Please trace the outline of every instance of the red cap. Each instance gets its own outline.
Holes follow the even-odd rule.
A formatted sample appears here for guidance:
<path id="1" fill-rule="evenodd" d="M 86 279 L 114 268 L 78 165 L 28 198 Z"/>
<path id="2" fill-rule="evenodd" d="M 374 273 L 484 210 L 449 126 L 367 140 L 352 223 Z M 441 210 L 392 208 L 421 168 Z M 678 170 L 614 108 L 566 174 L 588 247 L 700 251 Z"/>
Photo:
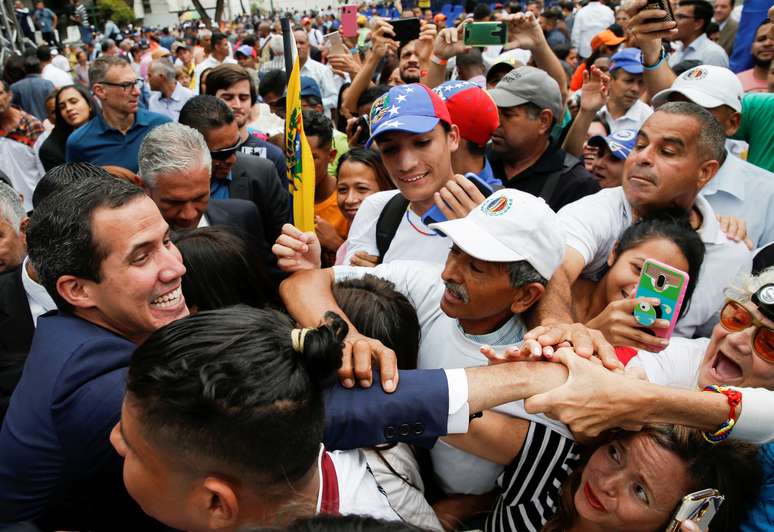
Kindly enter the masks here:
<path id="1" fill-rule="evenodd" d="M 489 94 L 479 86 L 468 81 L 452 80 L 439 85 L 433 90 L 444 100 L 453 124 L 458 126 L 461 137 L 471 141 L 482 147 L 489 141 L 493 132 L 499 125 L 499 118 L 497 106 Z"/>

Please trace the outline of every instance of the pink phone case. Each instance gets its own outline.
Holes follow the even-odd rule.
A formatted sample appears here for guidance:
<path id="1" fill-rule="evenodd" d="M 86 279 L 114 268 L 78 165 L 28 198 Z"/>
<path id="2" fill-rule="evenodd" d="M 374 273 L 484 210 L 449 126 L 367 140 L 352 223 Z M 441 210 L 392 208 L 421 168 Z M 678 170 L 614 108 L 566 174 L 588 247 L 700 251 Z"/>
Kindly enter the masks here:
<path id="1" fill-rule="evenodd" d="M 647 328 L 657 319 L 668 319 L 670 323 L 669 329 L 651 329 L 655 335 L 666 339 L 670 339 L 676 324 L 682 305 L 689 278 L 687 273 L 652 259 L 647 259 L 643 265 L 635 297 L 648 297 L 660 299 L 660 304 L 655 307 L 649 304 L 641 304 L 634 309 L 634 314 L 640 324 Z"/>
<path id="2" fill-rule="evenodd" d="M 340 26 L 341 35 L 345 37 L 356 37 L 358 32 L 357 21 L 357 5 L 346 5 L 341 7 L 341 28 Z"/>

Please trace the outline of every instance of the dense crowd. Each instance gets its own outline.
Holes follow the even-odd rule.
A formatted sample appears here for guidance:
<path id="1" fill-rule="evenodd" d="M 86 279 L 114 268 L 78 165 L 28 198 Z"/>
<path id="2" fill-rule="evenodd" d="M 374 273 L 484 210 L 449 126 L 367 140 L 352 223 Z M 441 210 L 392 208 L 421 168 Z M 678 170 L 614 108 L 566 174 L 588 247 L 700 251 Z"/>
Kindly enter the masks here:
<path id="1" fill-rule="evenodd" d="M 0 530 L 192 530 L 395 531 L 418 530 L 551 531 L 772 530 L 774 520 L 774 6 L 725 0 L 611 4 L 606 0 L 454 5 L 434 1 L 239 17 L 213 30 L 193 21 L 169 29 L 95 24 L 81 0 L 72 0 L 64 13 L 16 2 L 16 17 L 30 47 L 2 64 L 0 101 Z M 294 226 L 299 199 L 297 146 L 287 132 L 299 117 L 314 165 L 301 173 L 314 187 L 314 231 Z M 60 17 L 78 28 L 79 41 L 62 43 Z M 297 56 L 300 79 L 290 82 L 288 49 Z M 280 16 L 290 18 L 290 33 L 283 34 Z"/>

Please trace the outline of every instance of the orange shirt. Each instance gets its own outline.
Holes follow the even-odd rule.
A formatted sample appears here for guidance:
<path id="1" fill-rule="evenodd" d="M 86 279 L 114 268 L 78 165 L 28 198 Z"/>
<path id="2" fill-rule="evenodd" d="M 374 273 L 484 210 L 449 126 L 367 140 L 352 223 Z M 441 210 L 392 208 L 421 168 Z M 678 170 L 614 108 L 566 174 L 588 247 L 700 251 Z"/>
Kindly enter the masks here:
<path id="1" fill-rule="evenodd" d="M 342 214 L 337 204 L 337 194 L 335 190 L 332 194 L 322 202 L 315 204 L 315 215 L 319 216 L 333 225 L 337 232 L 342 238 L 346 239 L 349 231 L 349 222 Z"/>

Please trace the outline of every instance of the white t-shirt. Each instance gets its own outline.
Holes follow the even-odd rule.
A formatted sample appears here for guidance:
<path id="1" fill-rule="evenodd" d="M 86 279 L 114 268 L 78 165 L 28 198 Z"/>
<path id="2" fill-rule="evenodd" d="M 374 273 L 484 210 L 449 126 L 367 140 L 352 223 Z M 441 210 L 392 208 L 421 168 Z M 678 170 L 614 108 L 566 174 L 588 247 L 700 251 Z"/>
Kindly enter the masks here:
<path id="1" fill-rule="evenodd" d="M 420 217 L 409 208 L 402 219 L 388 250 L 382 259 L 382 263 L 388 263 L 397 260 L 418 260 L 441 264 L 445 263 L 451 244 L 451 240 L 436 233 L 422 222 Z M 358 210 L 350 229 L 348 236 L 347 252 L 344 263 L 348 265 L 356 251 L 365 251 L 371 255 L 379 255 L 376 240 L 376 225 L 382 211 L 391 198 L 400 193 L 397 189 L 372 194 L 365 199 Z"/>
<path id="2" fill-rule="evenodd" d="M 418 369 L 424 369 L 476 367 L 488 365 L 488 360 L 478 351 L 483 343 L 467 337 L 456 320 L 444 314 L 439 305 L 445 288 L 441 279 L 442 265 L 413 261 L 395 261 L 372 268 L 340 266 L 333 267 L 336 281 L 352 278 L 360 278 L 369 273 L 393 283 L 396 290 L 406 296 L 416 309 L 421 329 L 421 338 L 418 355 Z M 491 491 L 504 467 L 460 450 L 439 440 L 431 451 L 434 469 L 442 489 L 447 493 L 468 493 L 479 494 Z M 571 439 L 571 434 L 564 425 L 540 415 L 528 414 L 524 409 L 523 400 L 495 407 L 497 411 L 546 425 Z M 526 329 L 516 316 L 515 323 L 509 323 L 503 337 L 493 338 L 486 342 L 499 351 L 521 341 Z"/>
<path id="3" fill-rule="evenodd" d="M 705 246 L 705 256 L 688 312 L 676 325 L 675 334 L 682 337 L 709 336 L 712 328 L 719 319 L 719 312 L 724 300 L 723 290 L 742 272 L 750 272 L 752 255 L 743 243 L 730 241 L 721 230 L 711 206 L 701 195 L 694 201 L 704 220 L 698 232 Z M 606 188 L 563 207 L 558 214 L 561 225 L 565 232 L 567 245 L 580 252 L 586 264 L 582 276 L 597 281 L 607 270 L 607 257 L 623 233 L 632 223 L 632 209 L 625 197 L 622 187 Z"/>
<path id="4" fill-rule="evenodd" d="M 64 86 L 74 85 L 73 78 L 66 72 L 55 66 L 51 62 L 42 69 L 41 77 L 49 81 L 58 89 Z"/>
<path id="5" fill-rule="evenodd" d="M 320 487 L 316 510 L 319 514 L 322 500 L 322 489 L 323 477 L 321 465 L 322 453 L 327 451 L 335 467 L 339 493 L 339 514 L 344 515 L 364 515 L 387 520 L 401 520 L 390 505 L 386 496 L 378 485 L 369 468 L 364 454 L 361 450 L 338 451 L 328 451 L 322 450 L 318 459 L 318 469 L 320 473 Z"/>

